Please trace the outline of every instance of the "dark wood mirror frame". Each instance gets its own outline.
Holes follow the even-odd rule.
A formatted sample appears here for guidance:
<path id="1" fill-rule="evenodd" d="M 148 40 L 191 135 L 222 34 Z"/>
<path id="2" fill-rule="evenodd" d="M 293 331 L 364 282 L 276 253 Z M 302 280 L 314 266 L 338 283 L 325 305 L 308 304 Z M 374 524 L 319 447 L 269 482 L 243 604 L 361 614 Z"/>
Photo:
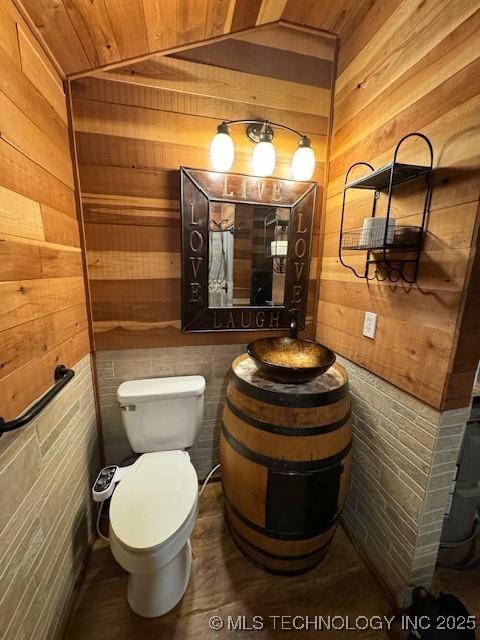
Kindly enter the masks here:
<path id="1" fill-rule="evenodd" d="M 312 225 L 317 183 L 273 178 L 262 178 L 240 174 L 224 173 L 181 167 L 182 252 L 182 332 L 283 330 L 289 326 L 293 310 L 297 310 L 298 326 L 301 330 L 305 325 L 311 249 Z M 208 306 L 209 224 L 210 202 L 226 202 L 275 206 L 289 209 L 291 224 L 286 261 L 286 274 L 283 306 L 240 306 L 220 308 Z"/>

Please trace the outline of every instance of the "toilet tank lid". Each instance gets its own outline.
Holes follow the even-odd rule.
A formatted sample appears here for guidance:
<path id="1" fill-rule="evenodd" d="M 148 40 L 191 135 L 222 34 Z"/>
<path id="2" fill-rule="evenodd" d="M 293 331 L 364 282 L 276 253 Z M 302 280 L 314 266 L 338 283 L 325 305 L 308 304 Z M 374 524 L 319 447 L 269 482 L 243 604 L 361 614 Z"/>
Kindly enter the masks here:
<path id="1" fill-rule="evenodd" d="M 150 402 L 157 399 L 180 398 L 200 396 L 204 393 L 206 384 L 204 377 L 195 375 L 196 376 L 185 376 L 142 379 L 123 382 L 117 389 L 117 398 L 120 403 Z"/>

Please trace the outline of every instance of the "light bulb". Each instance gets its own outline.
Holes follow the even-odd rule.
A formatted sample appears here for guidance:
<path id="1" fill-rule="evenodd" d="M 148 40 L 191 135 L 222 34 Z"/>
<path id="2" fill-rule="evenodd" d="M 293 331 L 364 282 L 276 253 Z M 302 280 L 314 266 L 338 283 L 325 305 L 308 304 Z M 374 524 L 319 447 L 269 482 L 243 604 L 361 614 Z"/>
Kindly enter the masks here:
<path id="1" fill-rule="evenodd" d="M 224 123 L 223 123 L 217 127 L 217 132 L 213 138 L 210 145 L 210 160 L 214 169 L 218 171 L 228 171 L 231 167 L 234 161 L 235 154 L 234 143 L 229 133 L 228 126 Z"/>
<path id="2" fill-rule="evenodd" d="M 310 140 L 305 136 L 300 139 L 298 147 L 293 155 L 291 169 L 293 179 L 301 181 L 310 180 L 315 170 L 315 155 L 310 145 Z"/>
<path id="3" fill-rule="evenodd" d="M 276 162 L 276 154 L 275 149 L 271 141 L 262 140 L 256 144 L 253 152 L 252 161 L 252 165 L 254 174 L 261 177 L 264 177 L 272 175 L 274 171 Z"/>

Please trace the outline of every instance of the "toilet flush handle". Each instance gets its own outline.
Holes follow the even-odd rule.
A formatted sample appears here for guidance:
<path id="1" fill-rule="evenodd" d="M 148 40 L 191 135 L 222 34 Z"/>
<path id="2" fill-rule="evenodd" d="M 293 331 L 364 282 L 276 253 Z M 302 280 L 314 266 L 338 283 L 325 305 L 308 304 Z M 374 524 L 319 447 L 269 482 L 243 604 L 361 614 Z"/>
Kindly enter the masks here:
<path id="1" fill-rule="evenodd" d="M 122 411 L 136 411 L 136 405 L 122 405 L 121 408 Z"/>

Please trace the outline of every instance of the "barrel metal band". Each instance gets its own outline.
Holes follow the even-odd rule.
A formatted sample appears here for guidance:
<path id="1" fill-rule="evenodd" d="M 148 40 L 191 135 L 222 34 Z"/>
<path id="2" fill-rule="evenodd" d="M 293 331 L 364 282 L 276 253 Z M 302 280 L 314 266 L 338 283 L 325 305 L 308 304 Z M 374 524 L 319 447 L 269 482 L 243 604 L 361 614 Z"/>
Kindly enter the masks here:
<path id="1" fill-rule="evenodd" d="M 342 460 L 346 457 L 350 450 L 352 445 L 352 439 L 346 447 L 336 454 L 323 459 L 299 461 L 282 460 L 274 458 L 255 452 L 246 446 L 229 433 L 225 425 L 222 425 L 222 431 L 223 435 L 232 448 L 237 451 L 240 455 L 256 463 L 266 467 L 274 471 L 290 472 L 294 473 L 324 470 L 341 464 Z"/>
<path id="2" fill-rule="evenodd" d="M 337 512 L 330 522 L 324 526 L 315 530 L 304 532 L 285 532 L 266 528 L 259 525 L 250 520 L 241 513 L 230 501 L 224 490 L 224 500 L 229 510 L 241 521 L 251 529 L 267 537 L 278 540 L 301 541 L 308 540 L 328 531 L 337 521 L 340 515 L 340 511 L 338 508 Z"/>
<path id="3" fill-rule="evenodd" d="M 233 529 L 234 535 L 240 539 L 245 544 L 256 552 L 264 556 L 275 560 L 284 561 L 300 561 L 312 558 L 325 551 L 331 545 L 331 538 L 330 540 L 313 551 L 304 554 L 294 555 L 282 555 L 274 554 L 259 547 L 251 542 L 241 534 L 239 532 L 231 522 L 228 522 L 230 528 Z"/>
<path id="4" fill-rule="evenodd" d="M 264 431 L 280 435 L 296 437 L 297 436 L 311 436 L 329 433 L 338 429 L 347 423 L 351 416 L 351 408 L 349 408 L 346 414 L 338 421 L 328 424 L 320 426 L 311 426 L 287 427 L 263 422 L 252 417 L 238 409 L 226 395 L 226 403 L 230 411 L 238 418 L 251 426 Z"/>
<path id="5" fill-rule="evenodd" d="M 341 387 L 320 393 L 292 393 L 278 392 L 256 386 L 244 380 L 236 375 L 235 371 L 231 369 L 230 381 L 238 390 L 249 397 L 275 405 L 293 408 L 314 408 L 335 403 L 347 396 L 348 392 L 348 382 L 345 382 Z"/>

